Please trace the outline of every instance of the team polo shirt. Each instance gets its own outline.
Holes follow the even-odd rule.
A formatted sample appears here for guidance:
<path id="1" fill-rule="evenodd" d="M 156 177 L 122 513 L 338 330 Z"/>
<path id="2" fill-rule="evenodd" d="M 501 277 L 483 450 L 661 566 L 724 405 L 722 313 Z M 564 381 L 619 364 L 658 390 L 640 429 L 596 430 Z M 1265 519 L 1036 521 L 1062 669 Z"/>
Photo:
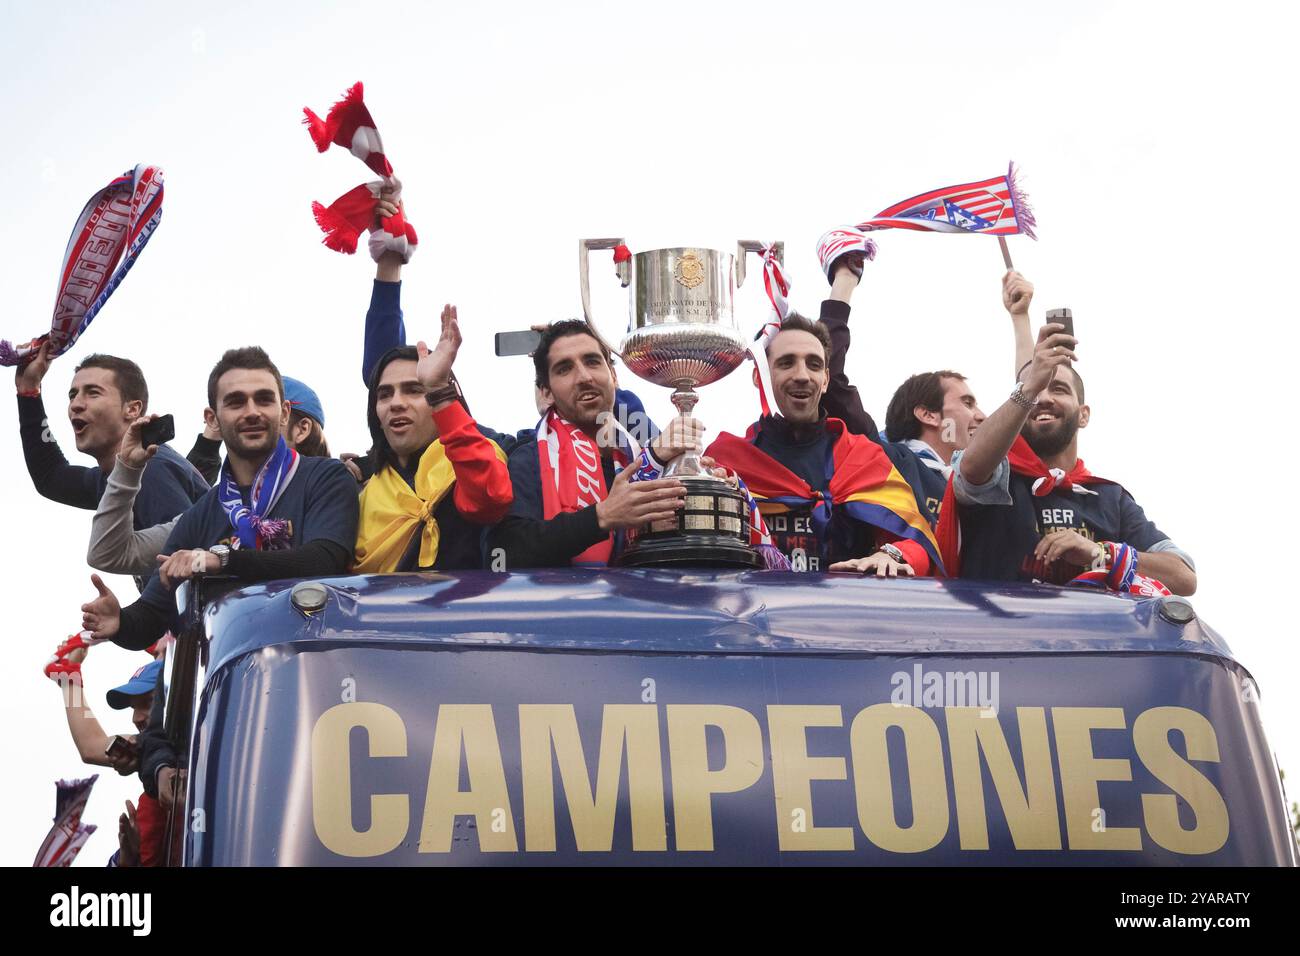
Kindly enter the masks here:
<path id="1" fill-rule="evenodd" d="M 356 541 L 359 507 L 356 481 L 341 462 L 330 458 L 300 456 L 296 473 L 266 517 L 287 520 L 292 548 L 321 539 L 333 541 L 351 553 Z M 213 488 L 181 516 L 168 538 L 162 553 L 170 554 L 177 550 L 207 548 L 221 543 L 237 550 L 239 540 L 219 499 L 218 488 Z M 170 616 L 174 611 L 174 597 L 155 572 L 148 581 L 140 600 Z M 244 503 L 249 507 L 249 488 L 240 488 Z"/>
<path id="2" fill-rule="evenodd" d="M 1065 584 L 1086 569 L 1066 566 L 1048 567 L 1034 559 L 1034 550 L 1044 535 L 1069 528 L 1090 540 L 1129 544 L 1140 552 L 1174 552 L 1194 570 L 1192 558 L 1177 547 L 1147 516 L 1131 495 L 1119 484 L 1099 483 L 1086 486 L 1091 493 L 1057 489 L 1039 498 L 1032 493 L 1032 478 L 1015 474 L 1005 458 L 987 483 L 975 487 L 963 479 L 959 466 L 962 451 L 953 454 L 954 492 L 960 511 L 961 545 L 961 577 L 994 581 L 1025 581 Z"/>

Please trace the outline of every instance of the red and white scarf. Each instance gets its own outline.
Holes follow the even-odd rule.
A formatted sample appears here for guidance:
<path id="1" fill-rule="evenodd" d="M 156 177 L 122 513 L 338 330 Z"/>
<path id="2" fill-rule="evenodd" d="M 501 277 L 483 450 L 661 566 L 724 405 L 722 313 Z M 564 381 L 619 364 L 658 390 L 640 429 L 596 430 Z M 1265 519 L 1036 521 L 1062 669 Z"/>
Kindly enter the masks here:
<path id="1" fill-rule="evenodd" d="M 160 223 L 163 195 L 163 173 L 160 167 L 141 164 L 117 177 L 91 197 L 78 218 L 65 251 L 50 331 L 16 347 L 0 340 L 0 366 L 26 365 L 48 339 L 51 358 L 69 351 L 125 277 Z"/>
<path id="2" fill-rule="evenodd" d="M 304 122 L 319 152 L 326 152 L 332 143 L 346 148 L 385 180 L 361 185 L 347 192 L 328 207 L 313 201 L 312 208 L 317 223 L 326 234 L 323 242 L 328 248 L 348 254 L 355 253 L 360 234 L 370 228 L 381 188 L 386 185 L 397 187 L 391 199 L 395 204 L 400 198 L 400 184 L 393 176 L 393 167 L 387 158 L 375 123 L 363 101 L 363 83 L 357 82 L 348 90 L 343 98 L 332 106 L 323 120 L 309 108 L 304 108 Z M 385 251 L 395 251 L 402 255 L 403 261 L 408 263 L 418 244 L 415 230 L 400 210 L 397 214 L 382 220 L 380 229 L 372 233 L 369 244 L 372 257 L 377 260 Z"/>
<path id="3" fill-rule="evenodd" d="M 608 493 L 601 461 L 601 453 L 596 443 L 577 426 L 564 419 L 551 407 L 540 421 L 536 432 L 543 499 L 543 516 L 547 521 L 562 513 L 573 513 L 605 499 Z M 612 555 L 614 538 L 611 534 L 572 559 L 574 565 L 607 565 Z M 620 467 L 625 467 L 629 460 L 620 450 L 614 456 Z"/>
<path id="4" fill-rule="evenodd" d="M 1086 586 L 1144 597 L 1170 596 L 1172 592 L 1161 582 L 1137 571 L 1138 550 L 1125 543 L 1101 542 L 1104 558 L 1097 561 L 1093 568 L 1079 575 L 1068 583 L 1073 586 Z"/>
<path id="5" fill-rule="evenodd" d="M 763 261 L 764 290 L 772 306 L 772 314 L 761 328 L 755 340 L 750 344 L 748 351 L 758 373 L 760 401 L 763 415 L 780 415 L 775 400 L 766 350 L 769 343 L 779 330 L 780 324 L 790 313 L 789 294 L 791 284 L 784 271 L 778 256 L 776 243 L 768 243 L 759 251 Z"/>
<path id="6" fill-rule="evenodd" d="M 864 232 L 852 226 L 843 226 L 826 231 L 818 241 L 817 250 L 819 261 L 828 281 L 833 281 L 833 264 L 843 256 L 855 252 L 863 254 L 865 261 L 873 261 L 877 253 L 877 246 L 873 239 L 866 236 Z M 862 277 L 862 269 L 852 269 L 858 277 Z"/>
<path id="7" fill-rule="evenodd" d="M 1097 494 L 1087 484 L 1113 484 L 1113 482 L 1092 474 L 1081 459 L 1077 459 L 1071 470 L 1067 472 L 1059 468 L 1049 468 L 1033 450 L 1023 436 L 1017 436 L 1008 454 L 1008 461 L 1013 473 L 1032 479 L 1031 489 L 1034 496 L 1043 497 L 1058 489 L 1079 494 Z"/>

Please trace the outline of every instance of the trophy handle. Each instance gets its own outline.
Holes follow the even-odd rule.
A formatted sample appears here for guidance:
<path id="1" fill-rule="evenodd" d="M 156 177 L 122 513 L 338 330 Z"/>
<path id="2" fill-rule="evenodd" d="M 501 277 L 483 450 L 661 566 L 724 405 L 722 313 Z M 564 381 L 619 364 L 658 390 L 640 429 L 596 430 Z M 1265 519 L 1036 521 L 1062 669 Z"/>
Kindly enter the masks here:
<path id="1" fill-rule="evenodd" d="M 753 240 L 739 240 L 737 244 L 737 252 L 734 269 L 737 289 L 743 285 L 746 275 L 747 252 L 761 253 L 766 246 L 764 242 Z M 776 258 L 779 264 L 784 265 L 784 241 L 775 242 Z"/>
<path id="2" fill-rule="evenodd" d="M 589 250 L 614 249 L 625 242 L 622 238 L 579 239 L 579 255 L 580 289 L 583 312 L 583 318 L 597 339 L 615 354 L 619 355 L 601 334 L 594 320 L 590 304 Z M 615 264 L 615 270 L 622 286 L 626 288 L 630 281 L 630 260 Z"/>

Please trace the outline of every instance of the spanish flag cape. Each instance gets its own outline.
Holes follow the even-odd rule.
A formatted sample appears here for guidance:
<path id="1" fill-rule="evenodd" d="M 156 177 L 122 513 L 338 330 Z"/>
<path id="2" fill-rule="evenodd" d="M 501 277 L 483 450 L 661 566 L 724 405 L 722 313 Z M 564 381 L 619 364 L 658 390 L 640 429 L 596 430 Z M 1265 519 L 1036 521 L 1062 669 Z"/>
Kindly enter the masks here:
<path id="1" fill-rule="evenodd" d="M 744 438 L 722 432 L 705 452 L 724 466 L 738 472 L 766 515 L 777 514 L 811 504 L 814 530 L 819 541 L 826 541 L 826 533 L 833 511 L 842 510 L 852 518 L 921 545 L 932 561 L 932 573 L 939 577 L 944 573 L 937 543 L 929 523 L 917 503 L 914 490 L 901 475 L 880 446 L 864 436 L 850 433 L 842 420 L 828 417 L 823 423 L 831 439 L 829 496 L 816 489 L 753 444 L 762 422 L 751 425 Z"/>
<path id="2" fill-rule="evenodd" d="M 1087 486 L 1095 484 L 1115 484 L 1115 482 L 1090 473 L 1080 457 L 1070 472 L 1049 468 L 1033 450 L 1022 435 L 1017 435 L 1006 457 L 1013 474 L 1032 479 L 1031 491 L 1035 497 L 1046 496 L 1058 488 L 1081 494 L 1094 493 Z M 936 533 L 945 566 L 954 577 L 960 575 L 961 549 L 960 520 L 952 479 L 950 475 L 941 507 Z"/>
<path id="3" fill-rule="evenodd" d="M 352 570 L 356 573 L 388 573 L 396 571 L 417 532 L 421 533 L 418 567 L 429 568 L 436 562 L 441 532 L 433 514 L 455 485 L 456 475 L 441 440 L 435 440 L 426 449 L 418 461 L 414 491 L 390 464 L 373 475 L 360 493 L 360 516 Z M 505 455 L 495 443 L 489 442 L 499 460 L 506 461 Z"/>

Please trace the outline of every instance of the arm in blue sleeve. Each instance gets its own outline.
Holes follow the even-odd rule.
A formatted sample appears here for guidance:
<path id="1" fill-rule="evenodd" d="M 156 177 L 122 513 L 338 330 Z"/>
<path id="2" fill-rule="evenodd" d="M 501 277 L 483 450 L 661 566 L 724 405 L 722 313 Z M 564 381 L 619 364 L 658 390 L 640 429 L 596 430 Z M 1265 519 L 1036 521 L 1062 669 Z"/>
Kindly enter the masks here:
<path id="1" fill-rule="evenodd" d="M 376 279 L 373 285 L 371 302 L 366 317 L 362 371 L 363 384 L 368 385 L 371 371 L 378 359 L 391 349 L 406 344 L 406 335 L 400 301 L 401 282 L 387 282 Z"/>

